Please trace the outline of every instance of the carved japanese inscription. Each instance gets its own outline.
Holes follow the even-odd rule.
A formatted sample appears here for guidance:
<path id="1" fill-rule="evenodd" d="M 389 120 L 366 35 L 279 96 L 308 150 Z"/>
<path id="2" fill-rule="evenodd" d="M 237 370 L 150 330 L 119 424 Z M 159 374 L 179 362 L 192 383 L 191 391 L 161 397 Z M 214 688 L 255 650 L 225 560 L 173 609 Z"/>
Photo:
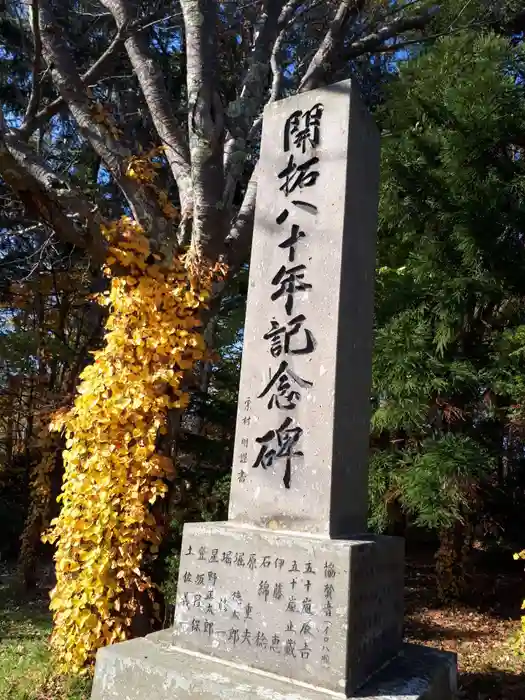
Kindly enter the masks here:
<path id="1" fill-rule="evenodd" d="M 247 541 L 236 533 L 214 539 L 206 535 L 206 526 L 202 526 L 192 533 L 191 546 L 185 546 L 182 551 L 175 624 L 177 643 L 196 650 L 277 673 L 287 668 L 286 674 L 307 682 L 320 681 L 338 688 L 335 680 L 344 676 L 347 629 L 347 607 L 349 559 L 348 548 L 343 546 L 325 553 L 308 542 L 299 545 L 274 535 L 268 541 L 263 537 L 252 543 L 254 551 L 250 551 Z"/>
<path id="2" fill-rule="evenodd" d="M 314 221 L 307 227 L 297 221 L 305 211 L 312 215 L 318 214 L 318 207 L 312 200 L 320 173 L 316 167 L 319 162 L 318 156 L 306 157 L 305 153 L 319 146 L 323 105 L 319 103 L 306 111 L 296 110 L 285 120 L 282 150 L 287 155 L 285 167 L 276 174 L 278 188 L 286 197 L 285 204 L 274 219 L 280 232 L 275 244 L 282 257 L 282 263 L 276 270 L 272 270 L 266 284 L 269 298 L 275 307 L 268 321 L 268 329 L 260 339 L 266 343 L 269 360 L 268 376 L 256 396 L 258 401 L 257 410 L 277 411 L 273 427 L 254 438 L 255 446 L 250 466 L 273 472 L 280 469 L 283 486 L 290 490 L 296 458 L 305 457 L 300 445 L 304 429 L 295 415 L 295 410 L 302 399 L 304 391 L 314 386 L 313 380 L 301 376 L 290 365 L 290 357 L 295 356 L 295 367 L 300 356 L 313 354 L 317 345 L 315 337 L 308 325 L 308 306 L 299 299 L 300 293 L 312 290 L 312 284 L 308 280 L 308 265 L 298 261 L 299 249 L 306 239 L 311 237 Z M 248 451 L 242 451 L 239 456 L 240 467 L 236 477 L 239 483 L 247 482 Z M 250 414 L 242 417 L 242 425 L 250 425 Z M 244 447 L 249 448 L 249 439 L 242 437 L 241 442 Z M 248 399 L 246 409 L 248 414 L 252 401 Z M 284 418 L 280 412 L 288 414 Z"/>
<path id="3" fill-rule="evenodd" d="M 229 514 L 231 519 L 261 526 L 327 534 L 347 534 L 364 529 L 366 518 L 366 460 L 368 443 L 369 379 L 371 324 L 361 317 L 372 318 L 371 276 L 366 270 L 373 271 L 373 237 L 369 235 L 372 222 L 363 193 L 367 186 L 367 170 L 348 188 L 348 165 L 352 144 L 350 118 L 350 92 L 331 90 L 297 96 L 265 109 L 249 282 Z M 342 502 L 342 491 L 356 496 Z"/>

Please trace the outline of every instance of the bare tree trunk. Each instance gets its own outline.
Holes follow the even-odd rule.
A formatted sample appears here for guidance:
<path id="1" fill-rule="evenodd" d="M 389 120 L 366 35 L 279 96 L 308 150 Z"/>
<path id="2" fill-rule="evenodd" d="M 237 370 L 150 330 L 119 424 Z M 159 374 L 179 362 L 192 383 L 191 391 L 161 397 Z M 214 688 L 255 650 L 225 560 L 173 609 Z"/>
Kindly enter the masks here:
<path id="1" fill-rule="evenodd" d="M 463 597 L 468 587 L 468 566 L 471 544 L 470 528 L 468 524 L 457 521 L 452 527 L 441 530 L 439 534 L 439 547 L 435 556 L 435 569 L 438 597 L 442 602 L 457 601 Z"/>
<path id="2" fill-rule="evenodd" d="M 185 29 L 187 64 L 188 123 L 194 208 L 192 242 L 195 250 L 203 253 L 206 258 L 216 260 L 223 251 L 224 241 L 229 217 L 223 202 L 224 180 L 223 152 L 224 136 L 224 114 L 222 102 L 218 92 L 217 69 L 218 54 L 217 43 L 217 17 L 215 0 L 181 0 Z"/>
<path id="3" fill-rule="evenodd" d="M 5 451 L 5 464 L 8 469 L 12 465 L 14 442 L 14 438 L 15 422 L 14 418 L 16 385 L 13 377 L 9 375 L 7 386 L 6 424 Z"/>

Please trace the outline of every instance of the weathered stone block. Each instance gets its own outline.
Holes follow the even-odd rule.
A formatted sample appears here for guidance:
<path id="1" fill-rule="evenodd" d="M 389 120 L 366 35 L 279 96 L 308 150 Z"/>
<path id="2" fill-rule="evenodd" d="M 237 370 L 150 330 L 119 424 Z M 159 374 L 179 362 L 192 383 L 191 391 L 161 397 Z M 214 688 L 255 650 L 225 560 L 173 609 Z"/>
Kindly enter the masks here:
<path id="1" fill-rule="evenodd" d="M 317 687 L 280 678 L 268 673 L 257 671 L 173 647 L 169 642 L 171 635 L 165 632 L 101 649 L 98 654 L 92 700 L 204 700 L 324 700 L 344 698 L 344 694 L 331 692 Z M 456 658 L 454 654 L 412 645 L 405 645 L 399 655 L 353 696 L 365 700 L 454 700 L 456 687 Z"/>
<path id="2" fill-rule="evenodd" d="M 402 642 L 403 605 L 403 540 L 396 538 L 363 536 L 349 541 L 302 535 L 236 526 L 230 523 L 186 524 L 184 533 L 174 626 L 174 641 L 178 646 L 336 691 L 350 693 L 365 682 L 370 675 L 398 652 Z"/>
<path id="3" fill-rule="evenodd" d="M 257 526 L 323 534 L 339 538 L 366 531 L 374 274 L 379 164 L 379 131 L 362 103 L 357 87 L 346 81 L 271 104 L 265 108 L 247 305 L 232 478 L 229 519 Z M 296 143 L 298 135 L 304 136 L 310 126 L 311 137 Z"/>

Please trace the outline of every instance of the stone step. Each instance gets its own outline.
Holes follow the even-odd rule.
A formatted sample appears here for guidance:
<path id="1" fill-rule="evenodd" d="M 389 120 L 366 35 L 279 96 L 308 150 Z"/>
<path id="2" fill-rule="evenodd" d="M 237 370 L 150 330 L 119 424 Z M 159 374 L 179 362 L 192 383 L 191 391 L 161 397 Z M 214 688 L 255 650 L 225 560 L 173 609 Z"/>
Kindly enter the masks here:
<path id="1" fill-rule="evenodd" d="M 172 644 L 172 632 L 165 631 L 102 649 L 98 652 L 92 700 L 327 700 L 347 697 L 346 695 L 288 679 L 179 648 Z M 389 663 L 352 696 L 364 700 L 452 700 L 456 691 L 456 654 L 421 646 L 406 644 L 396 658 Z"/>

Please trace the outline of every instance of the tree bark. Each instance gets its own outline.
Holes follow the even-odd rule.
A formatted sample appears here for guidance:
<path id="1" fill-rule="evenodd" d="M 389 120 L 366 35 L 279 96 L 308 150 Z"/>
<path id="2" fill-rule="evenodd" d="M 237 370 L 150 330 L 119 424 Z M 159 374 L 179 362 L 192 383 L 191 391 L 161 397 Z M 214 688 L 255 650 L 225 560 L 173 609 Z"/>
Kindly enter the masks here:
<path id="1" fill-rule="evenodd" d="M 464 595 L 468 586 L 468 560 L 470 552 L 470 534 L 468 524 L 457 521 L 452 527 L 442 529 L 439 534 L 439 547 L 435 556 L 436 563 L 435 568 L 438 597 L 443 603 L 460 600 Z"/>
<path id="2" fill-rule="evenodd" d="M 193 197 L 193 221 L 192 248 L 206 258 L 215 260 L 222 254 L 228 216 L 223 203 L 224 177 L 223 161 L 224 119 L 223 107 L 218 90 L 217 60 L 218 56 L 216 4 L 214 0 L 181 0 L 184 21 L 187 62 L 188 121 Z"/>
<path id="3" fill-rule="evenodd" d="M 105 244 L 100 232 L 101 218 L 96 206 L 91 205 L 64 177 L 58 175 L 32 150 L 30 146 L 20 139 L 16 131 L 7 128 L 0 114 L 0 172 L 3 178 L 24 204 L 29 214 L 38 221 L 50 227 L 62 240 L 88 250 L 92 256 L 100 261 L 104 259 Z"/>
<path id="4" fill-rule="evenodd" d="M 162 143 L 165 147 L 165 154 L 176 182 L 181 203 L 181 215 L 183 219 L 191 217 L 192 209 L 191 176 L 190 160 L 187 139 L 178 124 L 173 113 L 170 98 L 161 72 L 150 55 L 145 34 L 141 32 L 134 32 L 126 40 L 124 45 L 138 80 L 155 127 Z M 102 4 L 110 10 L 114 17 L 119 31 L 125 30 L 132 22 L 137 13 L 136 4 L 125 0 L 101 0 Z"/>

